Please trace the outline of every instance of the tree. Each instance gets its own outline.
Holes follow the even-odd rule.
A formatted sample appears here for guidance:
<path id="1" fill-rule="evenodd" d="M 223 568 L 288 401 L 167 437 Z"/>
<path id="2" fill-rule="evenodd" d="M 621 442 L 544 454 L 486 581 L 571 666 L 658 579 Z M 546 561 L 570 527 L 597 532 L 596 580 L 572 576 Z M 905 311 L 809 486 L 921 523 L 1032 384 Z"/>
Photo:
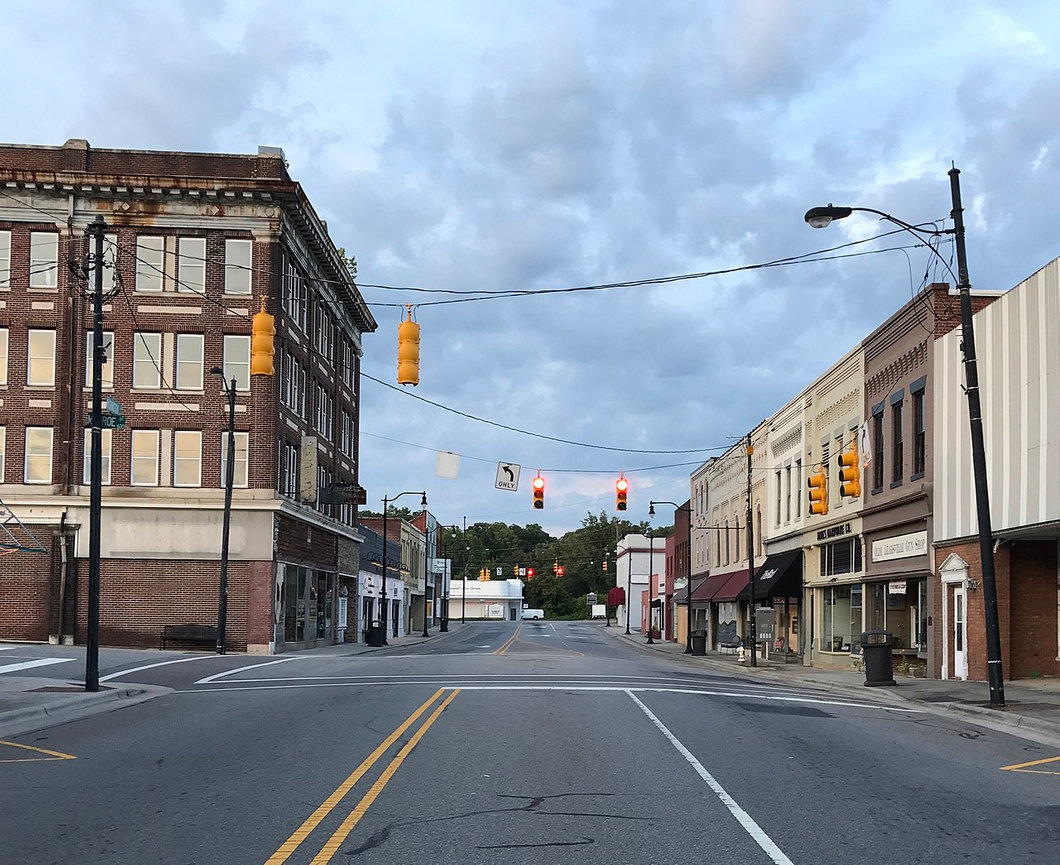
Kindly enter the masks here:
<path id="1" fill-rule="evenodd" d="M 358 268 L 356 258 L 353 256 L 348 256 L 344 248 L 339 246 L 338 251 L 347 270 L 352 278 L 356 279 Z"/>

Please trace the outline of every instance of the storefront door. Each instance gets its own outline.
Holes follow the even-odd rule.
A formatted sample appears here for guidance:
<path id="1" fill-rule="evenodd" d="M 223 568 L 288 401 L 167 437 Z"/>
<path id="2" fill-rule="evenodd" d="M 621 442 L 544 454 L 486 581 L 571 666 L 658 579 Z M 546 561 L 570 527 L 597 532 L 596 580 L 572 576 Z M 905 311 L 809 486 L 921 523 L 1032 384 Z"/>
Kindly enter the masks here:
<path id="1" fill-rule="evenodd" d="M 954 662 L 954 672 L 955 678 L 965 680 L 968 676 L 967 642 L 966 601 L 966 589 L 962 584 L 954 587 L 954 611 L 953 615 L 954 627 L 953 640 Z"/>

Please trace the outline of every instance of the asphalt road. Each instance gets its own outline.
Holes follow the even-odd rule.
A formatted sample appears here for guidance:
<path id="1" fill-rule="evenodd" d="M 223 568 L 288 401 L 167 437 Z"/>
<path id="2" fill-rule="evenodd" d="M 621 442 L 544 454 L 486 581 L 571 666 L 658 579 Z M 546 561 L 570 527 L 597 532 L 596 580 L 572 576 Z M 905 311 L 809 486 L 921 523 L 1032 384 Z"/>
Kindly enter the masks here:
<path id="1" fill-rule="evenodd" d="M 342 649 L 275 657 L 103 652 L 100 671 L 110 684 L 153 683 L 174 691 L 147 702 L 0 742 L 0 863 L 203 863 L 461 863 L 626 865 L 630 863 L 794 863 L 812 865 L 929 862 L 937 865 L 1008 861 L 1053 865 L 1060 860 L 1060 775 L 1001 769 L 1060 755 L 1060 751 L 961 721 L 897 706 L 870 692 L 863 697 L 771 686 L 701 671 L 683 659 L 643 654 L 593 623 L 478 623 L 422 644 L 349 657 Z M 58 647 L 34 647 L 29 654 L 57 655 Z"/>

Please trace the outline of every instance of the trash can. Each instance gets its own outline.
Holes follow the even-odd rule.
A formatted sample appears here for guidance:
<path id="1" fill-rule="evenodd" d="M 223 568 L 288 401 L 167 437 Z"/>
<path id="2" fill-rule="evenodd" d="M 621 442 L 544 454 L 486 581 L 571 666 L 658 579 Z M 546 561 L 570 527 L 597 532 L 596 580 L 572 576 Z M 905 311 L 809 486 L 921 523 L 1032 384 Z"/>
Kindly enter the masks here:
<path id="1" fill-rule="evenodd" d="M 861 643 L 864 661 L 865 685 L 870 686 L 896 685 L 893 675 L 893 660 L 892 656 L 893 634 L 887 630 L 862 632 Z"/>
<path id="2" fill-rule="evenodd" d="M 692 652 L 693 655 L 706 655 L 706 632 L 702 630 L 697 630 L 692 632 L 691 636 Z"/>
<path id="3" fill-rule="evenodd" d="M 387 645 L 386 640 L 386 630 L 385 623 L 378 621 L 374 621 L 365 629 L 365 641 L 368 646 L 377 647 L 381 647 Z"/>

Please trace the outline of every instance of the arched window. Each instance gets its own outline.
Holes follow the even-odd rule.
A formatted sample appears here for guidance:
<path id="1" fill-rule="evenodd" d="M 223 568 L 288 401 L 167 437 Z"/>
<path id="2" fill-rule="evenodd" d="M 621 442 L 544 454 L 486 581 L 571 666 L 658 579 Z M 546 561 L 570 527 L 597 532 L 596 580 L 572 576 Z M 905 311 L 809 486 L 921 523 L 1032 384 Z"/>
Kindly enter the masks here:
<path id="1" fill-rule="evenodd" d="M 730 536 L 728 520 L 726 519 L 724 528 L 725 540 L 725 563 L 728 564 L 731 560 Z"/>
<path id="2" fill-rule="evenodd" d="M 764 553 L 763 545 L 762 516 L 761 505 L 757 505 L 756 524 L 757 533 L 756 538 L 756 545 L 757 555 L 761 557 Z"/>
<path id="3" fill-rule="evenodd" d="M 735 561 L 742 561 L 741 546 L 741 534 L 738 515 L 734 515 L 735 552 L 736 551 Z"/>

